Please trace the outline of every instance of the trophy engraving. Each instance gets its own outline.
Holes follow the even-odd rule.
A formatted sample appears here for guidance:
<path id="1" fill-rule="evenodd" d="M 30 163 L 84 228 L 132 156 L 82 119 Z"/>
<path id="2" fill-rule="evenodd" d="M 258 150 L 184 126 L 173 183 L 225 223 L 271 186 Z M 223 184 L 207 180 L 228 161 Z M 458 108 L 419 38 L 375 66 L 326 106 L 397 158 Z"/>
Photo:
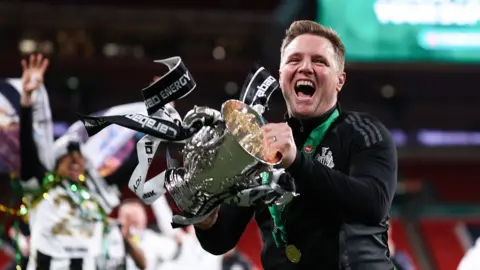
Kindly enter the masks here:
<path id="1" fill-rule="evenodd" d="M 222 105 L 221 115 L 223 120 L 212 126 L 205 126 L 187 141 L 183 150 L 184 162 L 184 167 L 175 170 L 175 176 L 165 180 L 165 187 L 177 206 L 184 214 L 193 216 L 208 211 L 212 204 L 207 202 L 219 202 L 227 196 L 231 196 L 231 190 L 241 190 L 258 184 L 258 178 L 261 172 L 268 170 L 280 162 L 281 158 L 277 156 L 276 159 L 267 159 L 269 151 L 265 147 L 261 128 L 266 122 L 260 114 L 247 105 L 237 100 L 229 100 Z"/>

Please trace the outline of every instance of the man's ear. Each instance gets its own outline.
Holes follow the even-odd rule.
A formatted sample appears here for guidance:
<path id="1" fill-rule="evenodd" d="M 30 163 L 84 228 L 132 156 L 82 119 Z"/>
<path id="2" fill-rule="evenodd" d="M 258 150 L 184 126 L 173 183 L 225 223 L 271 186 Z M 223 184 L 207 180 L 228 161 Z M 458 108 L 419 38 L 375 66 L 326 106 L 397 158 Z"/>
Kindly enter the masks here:
<path id="1" fill-rule="evenodd" d="M 337 84 L 336 91 L 339 92 L 342 90 L 344 83 L 345 85 L 346 78 L 346 74 L 345 72 L 341 72 L 338 76 L 338 82 Z"/>

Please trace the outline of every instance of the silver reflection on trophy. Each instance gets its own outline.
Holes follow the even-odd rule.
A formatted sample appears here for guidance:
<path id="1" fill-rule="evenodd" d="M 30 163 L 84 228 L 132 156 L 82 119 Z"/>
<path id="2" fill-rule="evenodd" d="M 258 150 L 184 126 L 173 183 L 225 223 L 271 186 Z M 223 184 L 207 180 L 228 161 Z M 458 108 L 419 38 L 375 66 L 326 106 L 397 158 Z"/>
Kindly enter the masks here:
<path id="1" fill-rule="evenodd" d="M 192 215 L 202 214 L 213 206 L 221 203 L 222 200 L 238 191 L 253 186 L 255 177 L 272 166 L 277 164 L 282 160 L 279 156 L 265 148 L 261 127 L 266 123 L 262 116 L 245 104 L 236 100 L 229 100 L 223 104 L 221 114 L 224 121 L 212 126 L 205 126 L 187 141 L 183 151 L 184 168 L 180 168 L 167 180 L 165 185 L 168 192 L 172 197 L 179 208 L 187 215 Z M 203 109 L 212 110 L 207 108 Z"/>

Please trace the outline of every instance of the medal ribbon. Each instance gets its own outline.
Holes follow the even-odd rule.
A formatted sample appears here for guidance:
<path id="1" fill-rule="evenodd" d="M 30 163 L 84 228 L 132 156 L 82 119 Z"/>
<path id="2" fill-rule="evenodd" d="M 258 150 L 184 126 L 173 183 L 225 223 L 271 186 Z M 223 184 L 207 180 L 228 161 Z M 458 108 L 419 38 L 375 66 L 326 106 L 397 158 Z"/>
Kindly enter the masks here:
<path id="1" fill-rule="evenodd" d="M 311 132 L 308 138 L 304 144 L 301 151 L 311 157 L 315 154 L 317 148 L 321 143 L 325 135 L 334 121 L 339 117 L 339 112 L 336 108 L 331 115 L 321 124 Z M 277 247 L 285 246 L 287 243 L 287 236 L 285 226 L 286 221 L 283 213 L 284 209 L 291 203 L 289 203 L 285 206 L 280 206 L 273 204 L 268 207 L 271 214 L 273 220 L 274 226 L 272 233 Z M 268 179 L 264 179 L 263 183 L 264 181 Z"/>

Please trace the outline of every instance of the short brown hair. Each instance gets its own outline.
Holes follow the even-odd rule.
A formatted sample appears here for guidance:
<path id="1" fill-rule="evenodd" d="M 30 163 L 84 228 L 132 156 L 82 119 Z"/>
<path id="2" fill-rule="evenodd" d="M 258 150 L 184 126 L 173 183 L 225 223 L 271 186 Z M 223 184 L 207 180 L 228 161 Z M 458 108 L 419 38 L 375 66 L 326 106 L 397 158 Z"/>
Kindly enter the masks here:
<path id="1" fill-rule="evenodd" d="M 319 36 L 328 39 L 331 43 L 334 49 L 338 62 L 340 70 L 344 70 L 343 69 L 345 62 L 345 48 L 339 36 L 336 31 L 331 28 L 328 28 L 316 22 L 308 20 L 300 20 L 292 23 L 286 31 L 285 37 L 282 42 L 281 51 L 281 58 L 283 59 L 285 48 L 297 37 L 304 34 L 310 34 Z"/>

